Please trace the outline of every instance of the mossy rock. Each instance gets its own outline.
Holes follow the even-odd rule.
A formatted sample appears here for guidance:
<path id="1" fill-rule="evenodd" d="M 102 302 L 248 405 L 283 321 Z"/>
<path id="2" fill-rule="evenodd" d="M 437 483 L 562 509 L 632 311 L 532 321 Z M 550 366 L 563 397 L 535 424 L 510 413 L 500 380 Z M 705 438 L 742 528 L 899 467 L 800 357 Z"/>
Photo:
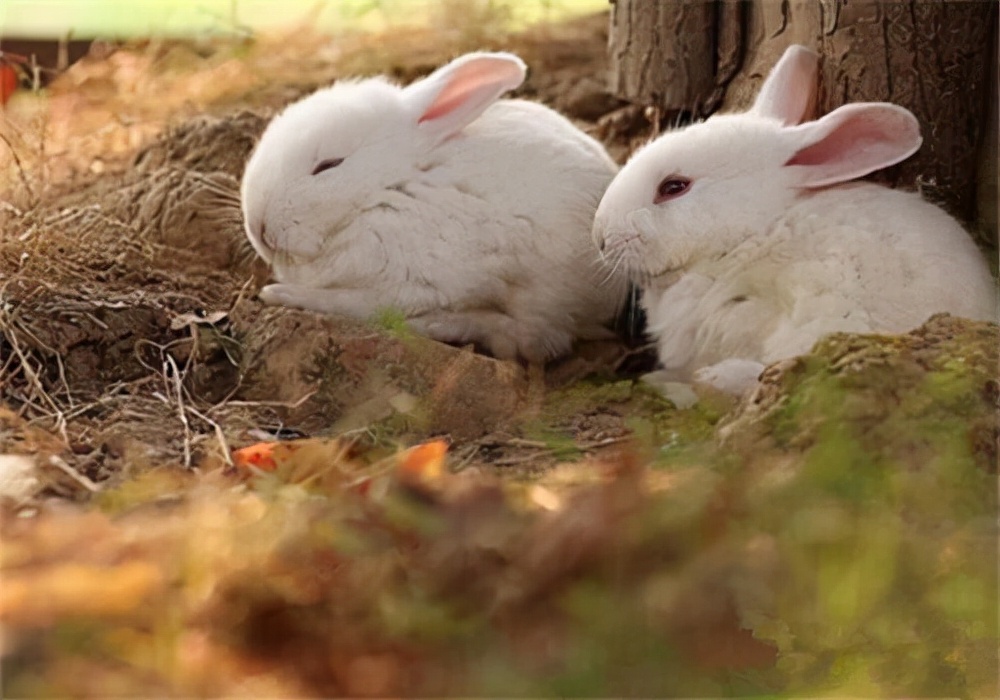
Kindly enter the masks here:
<path id="1" fill-rule="evenodd" d="M 742 451 L 777 451 L 789 453 L 839 452 L 842 456 L 855 453 L 867 455 L 867 459 L 918 468 L 943 458 L 971 461 L 984 473 L 996 473 L 1000 383 L 997 376 L 1000 330 L 996 324 L 968 321 L 941 314 L 909 334 L 896 336 L 833 334 L 820 341 L 810 354 L 774 366 L 765 373 L 759 390 L 726 421 L 720 432 L 727 444 Z"/>
<path id="2" fill-rule="evenodd" d="M 512 422 L 523 407 L 527 384 L 523 370 L 514 362 L 505 362 L 418 336 L 403 328 L 382 327 L 347 319 L 276 307 L 265 307 L 253 300 L 243 300 L 232 313 L 234 331 L 243 344 L 241 399 L 284 404 L 283 417 L 288 423 L 304 430 L 323 434 L 362 430 L 378 424 L 396 436 L 411 432 L 427 436 L 446 433 L 455 439 L 473 438 Z"/>
<path id="3" fill-rule="evenodd" d="M 743 621 L 759 639 L 772 641 L 779 650 L 776 682 L 787 690 L 824 688 L 853 695 L 991 695 L 996 686 L 997 612 L 997 538 L 998 326 L 939 315 L 914 332 L 899 336 L 833 334 L 819 343 L 810 354 L 768 369 L 758 391 L 719 429 L 724 449 L 732 452 L 740 469 L 731 471 L 726 487 L 743 531 L 770 542 L 780 564 L 766 598 L 742 609 Z"/>

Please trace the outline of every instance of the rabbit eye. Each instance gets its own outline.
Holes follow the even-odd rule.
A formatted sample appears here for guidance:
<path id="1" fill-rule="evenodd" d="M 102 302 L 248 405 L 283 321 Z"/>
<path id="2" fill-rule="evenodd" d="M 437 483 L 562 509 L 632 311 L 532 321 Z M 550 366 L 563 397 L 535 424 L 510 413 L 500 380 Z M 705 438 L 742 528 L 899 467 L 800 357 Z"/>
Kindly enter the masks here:
<path id="1" fill-rule="evenodd" d="M 654 200 L 654 204 L 658 204 L 677 197 L 683 194 L 689 189 L 691 182 L 689 179 L 675 175 L 671 175 L 663 179 L 658 186 Z"/>
<path id="2" fill-rule="evenodd" d="M 327 159 L 320 162 L 315 166 L 311 174 L 315 175 L 338 166 L 344 161 L 344 158 L 333 158 L 331 159 Z"/>

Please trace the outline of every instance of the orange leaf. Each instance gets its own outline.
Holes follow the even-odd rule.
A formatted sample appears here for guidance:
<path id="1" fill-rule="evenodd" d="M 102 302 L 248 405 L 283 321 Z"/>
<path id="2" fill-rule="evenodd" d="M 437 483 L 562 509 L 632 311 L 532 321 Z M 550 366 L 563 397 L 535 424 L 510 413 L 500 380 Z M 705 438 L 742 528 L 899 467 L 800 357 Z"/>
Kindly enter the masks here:
<path id="1" fill-rule="evenodd" d="M 18 86 L 18 81 L 17 74 L 11 66 L 0 65 L 0 107 L 7 102 Z"/>
<path id="2" fill-rule="evenodd" d="M 265 471 L 273 471 L 277 468 L 273 453 L 277 442 L 261 442 L 250 446 L 234 450 L 232 454 L 234 465 L 239 469 L 248 470 L 252 467 Z"/>
<path id="3" fill-rule="evenodd" d="M 415 446 L 401 453 L 399 457 L 398 475 L 403 478 L 415 478 L 419 480 L 432 480 L 440 478 L 444 472 L 444 464 L 448 446 L 447 442 L 443 440 L 437 440 Z"/>
<path id="4" fill-rule="evenodd" d="M 363 465 L 352 459 L 353 442 L 337 438 L 320 437 L 273 442 L 259 443 L 233 452 L 234 467 L 245 476 L 256 470 L 278 474 L 284 483 L 309 484 L 313 487 L 328 491 L 339 488 L 358 477 Z"/>

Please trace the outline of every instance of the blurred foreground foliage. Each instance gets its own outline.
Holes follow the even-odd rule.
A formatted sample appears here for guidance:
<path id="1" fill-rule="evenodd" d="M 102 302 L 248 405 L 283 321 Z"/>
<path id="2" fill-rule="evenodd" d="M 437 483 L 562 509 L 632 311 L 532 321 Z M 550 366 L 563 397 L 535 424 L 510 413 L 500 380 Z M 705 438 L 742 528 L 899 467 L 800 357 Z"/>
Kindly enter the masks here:
<path id="1" fill-rule="evenodd" d="M 709 440 L 697 459 L 687 450 L 677 458 L 640 438 L 617 456 L 564 465 L 537 481 L 514 483 L 475 471 L 441 472 L 439 454 L 425 464 L 411 452 L 371 455 L 337 439 L 315 440 L 284 451 L 275 471 L 244 479 L 206 463 L 201 475 L 168 468 L 150 471 L 98 496 L 96 509 L 52 503 L 35 512 L 4 511 L 0 612 L 4 626 L 4 697 L 211 696 L 690 696 L 789 695 L 997 697 L 997 327 L 942 318 L 911 335 L 888 338 L 836 335 L 766 379 L 756 399 L 723 418 L 718 440 Z"/>

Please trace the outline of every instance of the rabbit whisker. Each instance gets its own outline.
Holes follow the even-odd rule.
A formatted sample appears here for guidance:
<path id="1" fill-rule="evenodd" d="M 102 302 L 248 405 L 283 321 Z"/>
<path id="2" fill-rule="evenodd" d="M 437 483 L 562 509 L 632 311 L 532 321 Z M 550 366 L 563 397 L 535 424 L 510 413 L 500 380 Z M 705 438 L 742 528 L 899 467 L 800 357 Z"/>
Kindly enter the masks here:
<path id="1" fill-rule="evenodd" d="M 602 255 L 602 261 L 607 269 L 607 273 L 600 286 L 605 286 L 610 283 L 619 272 L 622 266 L 624 259 L 624 254 L 619 254 L 610 260 Z M 609 261 L 611 264 L 607 265 Z"/>
<path id="2" fill-rule="evenodd" d="M 621 266 L 621 256 L 616 256 L 613 258 L 606 256 L 603 252 L 598 254 L 595 262 L 598 269 L 606 274 L 600 283 L 601 287 L 608 285 L 615 277 L 618 274 L 618 270 Z"/>
<path id="3" fill-rule="evenodd" d="M 604 287 L 609 285 L 615 277 L 616 268 L 610 268 L 606 273 L 604 277 L 598 282 L 598 286 Z"/>
<path id="4" fill-rule="evenodd" d="M 612 261 L 607 258 L 601 253 L 596 253 L 590 260 L 589 264 L 591 268 L 597 272 L 605 275 L 609 278 L 615 274 L 615 268 Z"/>

